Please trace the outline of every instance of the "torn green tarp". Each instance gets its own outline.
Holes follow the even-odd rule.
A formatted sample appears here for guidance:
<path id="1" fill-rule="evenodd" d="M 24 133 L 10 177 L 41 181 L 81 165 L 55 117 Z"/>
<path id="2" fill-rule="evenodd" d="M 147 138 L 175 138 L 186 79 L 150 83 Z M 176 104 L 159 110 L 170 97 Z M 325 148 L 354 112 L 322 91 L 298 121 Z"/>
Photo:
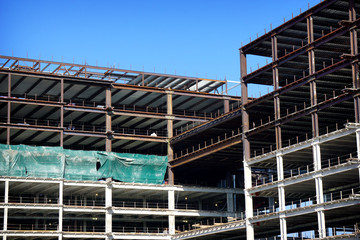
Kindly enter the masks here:
<path id="1" fill-rule="evenodd" d="M 88 151 L 68 150 L 61 147 L 38 147 L 22 145 L 8 145 L 0 144 L 0 176 L 36 177 L 63 178 L 71 180 L 88 180 L 95 181 L 104 178 L 110 178 L 125 182 L 146 183 L 159 184 L 163 182 L 167 164 L 167 156 L 162 156 L 106 152 Z M 102 165 L 97 171 L 97 161 Z"/>
<path id="2" fill-rule="evenodd" d="M 64 156 L 61 152 L 63 149 L 59 147 L 36 147 L 21 145 L 16 145 L 14 146 L 10 146 L 7 148 L 3 146 L 0 147 L 1 151 L 0 163 L 1 169 L 1 174 L 12 176 L 35 177 L 40 177 L 63 178 L 64 161 L 65 163 Z"/>
<path id="3" fill-rule="evenodd" d="M 126 182 L 149 183 L 160 184 L 163 182 L 164 176 L 166 170 L 167 162 L 167 157 L 161 156 L 148 155 L 134 154 L 112 153 L 104 152 L 97 152 L 100 159 L 101 166 L 98 172 L 101 174 L 101 178 L 111 177 L 120 181 Z"/>
<path id="4" fill-rule="evenodd" d="M 63 153 L 65 154 L 65 163 L 64 178 L 71 180 L 82 180 L 97 181 L 99 178 L 99 173 L 97 172 L 96 165 L 98 159 L 97 152 L 93 151 L 85 151 L 73 150 L 63 149 Z"/>

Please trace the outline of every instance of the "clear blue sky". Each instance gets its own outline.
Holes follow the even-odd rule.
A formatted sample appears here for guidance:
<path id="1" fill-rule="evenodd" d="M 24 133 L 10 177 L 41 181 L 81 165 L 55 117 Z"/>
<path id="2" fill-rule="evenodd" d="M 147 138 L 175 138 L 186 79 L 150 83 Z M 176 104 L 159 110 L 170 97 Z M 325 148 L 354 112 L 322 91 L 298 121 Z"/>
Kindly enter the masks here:
<path id="1" fill-rule="evenodd" d="M 165 0 L 123 0 L 113 1 L 103 0 L 73 1 L 63 0 L 59 1 L 43 0 L 0 0 L 0 27 L 1 31 L 0 46 L 0 54 L 20 57 L 39 58 L 49 60 L 82 63 L 86 60 L 88 64 L 105 66 L 110 65 L 127 69 L 151 71 L 173 73 L 181 75 L 196 76 L 217 79 L 225 79 L 239 81 L 239 55 L 238 50 L 242 43 L 247 44 L 251 36 L 253 40 L 257 33 L 264 34 L 264 28 L 269 30 L 271 22 L 274 28 L 283 22 L 283 17 L 290 19 L 292 12 L 296 15 L 302 10 L 307 9 L 309 2 L 311 7 L 320 2 L 320 0 L 231 0 Z M 256 66 L 257 62 L 248 62 L 248 66 Z M 232 94 L 240 94 L 240 90 Z"/>

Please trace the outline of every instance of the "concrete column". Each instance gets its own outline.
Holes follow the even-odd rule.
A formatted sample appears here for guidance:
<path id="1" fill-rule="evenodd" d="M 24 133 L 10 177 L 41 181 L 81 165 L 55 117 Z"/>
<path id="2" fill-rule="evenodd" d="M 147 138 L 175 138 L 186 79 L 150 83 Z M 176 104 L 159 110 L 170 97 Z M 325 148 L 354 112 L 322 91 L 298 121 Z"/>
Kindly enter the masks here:
<path id="1" fill-rule="evenodd" d="M 359 159 L 360 155 L 360 129 L 357 129 L 356 131 L 356 135 L 357 151 L 357 156 Z M 359 170 L 359 185 L 360 183 L 360 167 L 358 168 Z"/>
<path id="2" fill-rule="evenodd" d="M 252 186 L 251 172 L 251 168 L 245 160 L 244 159 L 243 165 L 244 163 L 244 177 L 245 183 L 244 181 L 245 187 L 244 191 L 245 199 L 245 204 L 246 224 L 246 232 L 247 240 L 254 240 L 254 227 L 248 219 L 253 217 L 253 202 L 251 194 L 250 194 L 248 189 Z"/>
<path id="3" fill-rule="evenodd" d="M 6 231 L 7 231 L 8 219 L 8 208 L 7 204 L 9 203 L 9 180 L 6 180 L 5 183 L 4 201 L 5 204 L 4 209 L 4 213 L 3 226 L 3 230 Z M 5 238 L 6 240 L 6 236 L 4 236 Z"/>
<path id="4" fill-rule="evenodd" d="M 318 140 L 317 140 L 312 143 L 313 152 L 313 162 L 315 170 L 316 171 L 321 170 L 321 154 L 320 145 Z M 317 210 L 318 223 L 318 227 L 319 237 L 322 238 L 326 237 L 326 232 L 325 215 L 323 210 L 319 210 L 318 212 Z M 316 198 L 317 204 L 322 203 L 324 202 L 323 189 L 323 184 L 322 177 L 320 176 L 316 176 L 315 179 L 316 194 Z"/>
<path id="5" fill-rule="evenodd" d="M 58 227 L 58 231 L 61 232 L 63 231 L 63 195 L 64 189 L 63 191 L 64 185 L 64 181 L 62 181 L 64 180 L 60 181 L 59 186 L 59 196 L 58 203 L 60 207 L 59 210 Z"/>
<path id="6" fill-rule="evenodd" d="M 175 191 L 173 190 L 169 190 L 168 193 L 168 207 L 169 211 L 174 211 L 175 209 Z M 172 213 L 170 213 L 168 217 L 169 225 L 169 234 L 175 234 L 175 215 Z"/>
<path id="7" fill-rule="evenodd" d="M 283 183 L 280 183 L 278 187 L 278 194 L 279 210 L 280 212 L 285 210 L 286 201 L 285 194 L 285 189 Z M 283 180 L 284 178 L 283 160 L 283 156 L 281 153 L 277 153 L 276 155 L 277 169 L 277 176 L 279 181 Z M 286 240 L 287 238 L 287 224 L 285 216 L 285 214 L 281 213 L 280 214 L 280 230 L 281 238 L 282 240 Z"/>
<path id="8" fill-rule="evenodd" d="M 105 227 L 107 235 L 112 233 L 112 184 L 111 179 L 107 179 L 107 185 L 105 189 L 105 204 L 106 210 Z"/>
<path id="9" fill-rule="evenodd" d="M 112 112 L 111 88 L 106 88 L 105 94 L 106 96 L 106 106 L 107 112 L 105 118 L 106 116 L 106 130 L 107 134 L 105 146 L 107 152 L 111 152 L 112 150 L 112 132 L 111 134 L 112 128 L 112 121 L 111 110 Z"/>
<path id="10" fill-rule="evenodd" d="M 173 148 L 170 142 L 170 140 L 173 136 L 173 123 L 174 119 L 173 114 L 173 110 L 172 97 L 173 91 L 166 91 L 167 97 L 167 134 L 168 132 L 167 141 L 167 150 L 168 162 L 171 162 L 173 159 Z M 170 185 L 174 185 L 174 175 L 173 170 L 169 164 L 168 165 L 168 182 Z"/>

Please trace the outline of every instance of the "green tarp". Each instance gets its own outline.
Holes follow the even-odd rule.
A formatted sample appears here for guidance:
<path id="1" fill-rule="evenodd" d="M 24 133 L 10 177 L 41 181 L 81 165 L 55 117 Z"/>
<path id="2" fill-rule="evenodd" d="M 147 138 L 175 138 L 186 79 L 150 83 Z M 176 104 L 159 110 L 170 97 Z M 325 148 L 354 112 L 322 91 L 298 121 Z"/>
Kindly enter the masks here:
<path id="1" fill-rule="evenodd" d="M 162 156 L 106 152 L 94 151 L 81 151 L 64 149 L 61 147 L 37 147 L 22 145 L 6 145 L 0 144 L 0 176 L 7 176 L 32 177 L 58 178 L 62 178 L 70 180 L 88 180 L 95 181 L 105 178 L 110 178 L 125 182 L 160 184 L 163 182 L 167 164 L 167 156 Z"/>

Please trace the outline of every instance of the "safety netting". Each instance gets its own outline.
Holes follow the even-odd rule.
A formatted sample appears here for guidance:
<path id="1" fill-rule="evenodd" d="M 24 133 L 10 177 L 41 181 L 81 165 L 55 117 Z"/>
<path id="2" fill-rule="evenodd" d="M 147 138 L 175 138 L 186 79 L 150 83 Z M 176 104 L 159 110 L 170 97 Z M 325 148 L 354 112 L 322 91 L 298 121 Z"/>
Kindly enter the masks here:
<path id="1" fill-rule="evenodd" d="M 46 147 L 42 146 L 38 147 L 23 145 L 8 145 L 0 144 L 0 176 L 7 176 L 30 177 L 53 178 L 62 178 L 70 180 L 81 180 L 96 181 L 102 179 L 110 178 L 124 182 L 142 183 L 159 184 L 163 183 L 165 173 L 167 165 L 167 156 L 163 156 L 136 154 L 121 153 L 97 151 L 89 151 L 71 150 L 60 147 Z"/>

